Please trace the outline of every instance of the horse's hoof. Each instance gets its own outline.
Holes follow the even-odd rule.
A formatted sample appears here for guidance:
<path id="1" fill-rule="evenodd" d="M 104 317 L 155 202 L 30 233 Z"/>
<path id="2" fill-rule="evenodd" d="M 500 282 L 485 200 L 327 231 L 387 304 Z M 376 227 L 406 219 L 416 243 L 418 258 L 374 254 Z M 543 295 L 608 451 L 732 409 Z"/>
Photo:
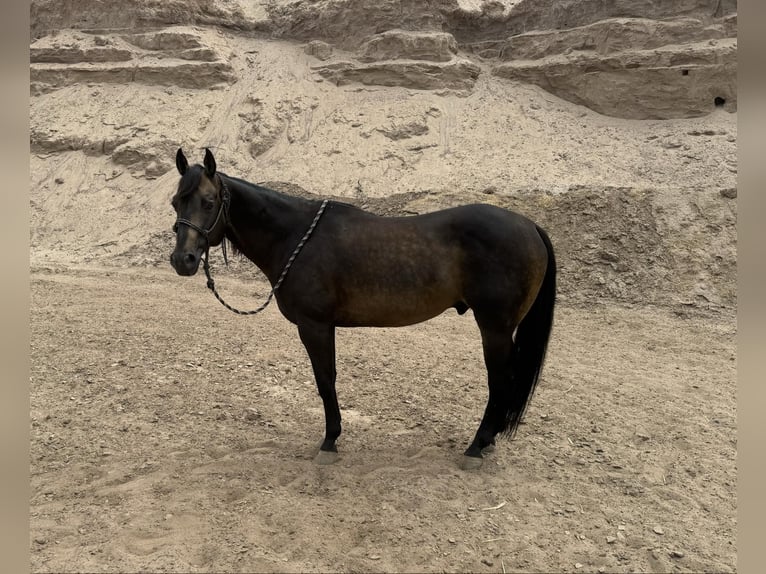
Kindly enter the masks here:
<path id="1" fill-rule="evenodd" d="M 482 467 L 483 460 L 481 457 L 475 457 L 471 456 L 463 455 L 460 466 L 462 470 L 476 470 Z"/>
<path id="2" fill-rule="evenodd" d="M 339 456 L 337 452 L 320 450 L 314 458 L 315 464 L 322 465 L 329 465 L 334 463 L 338 461 Z"/>

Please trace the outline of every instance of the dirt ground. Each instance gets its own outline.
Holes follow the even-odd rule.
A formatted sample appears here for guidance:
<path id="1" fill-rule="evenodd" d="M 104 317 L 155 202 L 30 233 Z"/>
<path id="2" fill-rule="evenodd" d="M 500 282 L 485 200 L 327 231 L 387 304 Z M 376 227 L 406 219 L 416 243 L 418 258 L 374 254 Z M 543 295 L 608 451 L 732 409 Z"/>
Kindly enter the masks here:
<path id="1" fill-rule="evenodd" d="M 736 571 L 736 317 L 693 317 L 647 307 L 560 305 L 543 378 L 515 440 L 501 442 L 479 471 L 460 471 L 458 460 L 476 428 L 487 396 L 478 331 L 470 313 L 460 317 L 452 310 L 428 322 L 405 328 L 338 331 L 338 388 L 344 422 L 338 463 L 324 468 L 311 460 L 325 427 L 307 356 L 294 329 L 273 306 L 256 318 L 229 314 L 206 290 L 203 277 L 181 278 L 168 269 L 32 264 L 31 480 L 31 567 L 35 572 L 287 572 L 368 571 L 727 572 Z M 268 292 L 266 282 L 219 272 L 217 286 L 233 304 L 250 308 Z"/>

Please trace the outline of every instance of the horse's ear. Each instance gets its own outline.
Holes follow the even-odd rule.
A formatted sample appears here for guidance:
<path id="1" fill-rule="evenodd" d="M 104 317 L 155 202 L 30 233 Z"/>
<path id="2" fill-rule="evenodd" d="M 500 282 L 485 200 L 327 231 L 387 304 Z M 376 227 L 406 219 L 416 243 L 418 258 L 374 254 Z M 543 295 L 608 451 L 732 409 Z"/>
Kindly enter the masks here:
<path id="1" fill-rule="evenodd" d="M 181 148 L 179 148 L 176 155 L 176 166 L 180 174 L 183 176 L 186 172 L 188 168 L 188 162 Z"/>
<path id="2" fill-rule="evenodd" d="M 213 154 L 207 147 L 205 151 L 204 164 L 205 170 L 207 177 L 211 178 L 215 175 L 216 171 L 216 163 Z"/>

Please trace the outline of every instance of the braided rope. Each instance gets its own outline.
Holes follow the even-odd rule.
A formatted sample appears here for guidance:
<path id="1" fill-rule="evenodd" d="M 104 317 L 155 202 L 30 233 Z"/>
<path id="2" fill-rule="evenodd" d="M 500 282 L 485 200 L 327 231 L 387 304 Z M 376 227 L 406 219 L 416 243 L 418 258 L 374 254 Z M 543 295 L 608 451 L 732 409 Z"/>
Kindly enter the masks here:
<path id="1" fill-rule="evenodd" d="M 275 293 L 280 287 L 297 256 L 310 237 L 318 223 L 328 204 L 328 200 L 325 199 L 322 203 L 313 220 L 310 226 L 292 253 L 281 273 L 276 283 L 270 292 L 267 299 L 261 306 L 254 310 L 244 311 L 237 309 L 226 303 L 215 288 L 215 284 L 210 272 L 209 261 L 209 244 L 206 250 L 203 263 L 203 267 L 207 278 L 207 286 L 222 305 L 234 313 L 241 315 L 254 315 L 263 311 L 270 303 Z"/>

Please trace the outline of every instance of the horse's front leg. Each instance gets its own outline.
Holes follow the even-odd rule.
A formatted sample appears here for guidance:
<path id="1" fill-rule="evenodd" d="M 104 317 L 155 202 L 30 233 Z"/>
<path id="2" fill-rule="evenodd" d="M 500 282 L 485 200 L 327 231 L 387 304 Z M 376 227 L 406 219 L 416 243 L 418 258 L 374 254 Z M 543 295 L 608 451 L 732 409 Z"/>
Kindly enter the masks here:
<path id="1" fill-rule="evenodd" d="M 307 351 L 311 361 L 317 385 L 324 406 L 326 426 L 326 433 L 319 452 L 315 458 L 315 462 L 319 464 L 330 464 L 336 461 L 338 457 L 335 443 L 341 432 L 341 416 L 336 393 L 335 328 L 331 325 L 308 323 L 301 323 L 298 328 L 301 340 Z"/>

